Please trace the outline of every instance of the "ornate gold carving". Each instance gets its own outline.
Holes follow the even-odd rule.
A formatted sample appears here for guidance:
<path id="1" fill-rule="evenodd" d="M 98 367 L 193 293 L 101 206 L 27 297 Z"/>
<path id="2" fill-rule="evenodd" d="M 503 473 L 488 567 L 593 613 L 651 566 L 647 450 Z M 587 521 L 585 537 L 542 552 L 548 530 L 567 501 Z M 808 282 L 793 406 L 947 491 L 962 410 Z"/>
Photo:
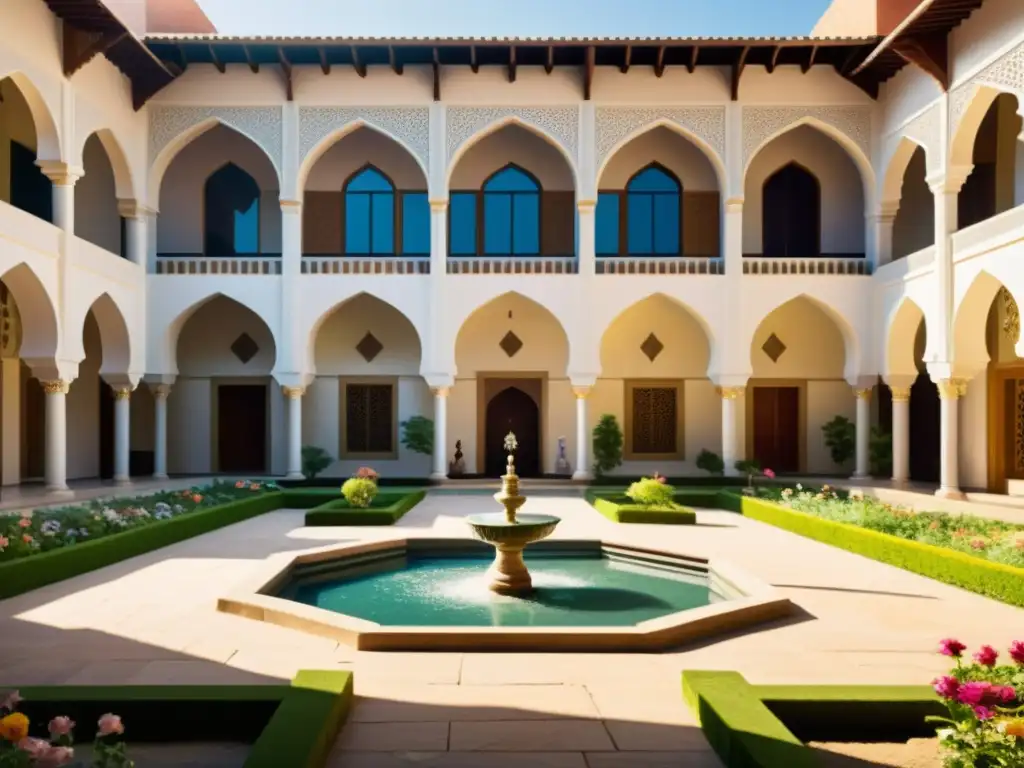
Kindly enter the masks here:
<path id="1" fill-rule="evenodd" d="M 740 399 L 744 396 L 745 388 L 737 386 L 738 387 L 717 387 L 716 390 L 717 394 L 724 400 L 735 400 Z"/>
<path id="2" fill-rule="evenodd" d="M 591 391 L 591 387 L 587 386 L 578 386 L 572 388 L 573 394 L 577 400 L 582 400 L 587 398 Z"/>
<path id="3" fill-rule="evenodd" d="M 282 391 L 285 397 L 289 399 L 298 399 L 304 396 L 305 388 L 301 387 L 282 386 Z"/>
<path id="4" fill-rule="evenodd" d="M 450 392 L 450 388 L 446 386 L 432 387 L 431 390 L 435 397 L 439 397 L 446 398 Z"/>
<path id="5" fill-rule="evenodd" d="M 870 400 L 873 390 L 872 388 L 861 388 L 857 387 L 859 388 L 854 388 L 854 392 L 856 399 L 861 400 Z"/>
<path id="6" fill-rule="evenodd" d="M 941 379 L 937 384 L 941 399 L 957 399 L 966 395 L 967 385 L 967 380 L 960 378 Z"/>
<path id="7" fill-rule="evenodd" d="M 117 387 L 113 389 L 113 395 L 116 400 L 129 400 L 131 396 L 132 389 L 128 387 Z"/>
<path id="8" fill-rule="evenodd" d="M 1004 312 L 1003 330 L 1011 344 L 1016 345 L 1020 338 L 1021 329 L 1019 308 L 1012 295 L 1005 287 L 1000 289 Z"/>
<path id="9" fill-rule="evenodd" d="M 910 400 L 911 390 L 909 387 L 890 387 L 892 402 L 907 402 Z"/>
<path id="10" fill-rule="evenodd" d="M 151 387 L 153 394 L 156 399 L 166 399 L 169 395 L 171 390 L 171 386 L 167 384 L 158 384 Z"/>
<path id="11" fill-rule="evenodd" d="M 1014 467 L 1017 474 L 1024 472 L 1024 379 L 1016 379 L 1015 383 L 1014 400 L 1013 406 L 1014 410 Z"/>
<path id="12" fill-rule="evenodd" d="M 69 393 L 70 383 L 62 380 L 41 381 L 42 388 L 45 394 L 65 394 Z"/>

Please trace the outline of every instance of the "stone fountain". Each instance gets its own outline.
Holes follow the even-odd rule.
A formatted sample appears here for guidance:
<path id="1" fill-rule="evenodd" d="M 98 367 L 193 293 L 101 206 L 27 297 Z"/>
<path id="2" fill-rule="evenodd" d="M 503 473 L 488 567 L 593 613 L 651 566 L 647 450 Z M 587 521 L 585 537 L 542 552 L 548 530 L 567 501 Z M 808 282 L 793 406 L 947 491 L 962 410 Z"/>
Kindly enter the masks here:
<path id="1" fill-rule="evenodd" d="M 548 537 L 560 521 L 559 517 L 537 514 L 518 515 L 517 511 L 525 504 L 526 499 L 519 491 L 519 479 L 515 472 L 514 453 L 518 445 L 514 434 L 510 432 L 504 439 L 504 447 L 508 455 L 506 474 L 502 476 L 502 488 L 494 497 L 505 509 L 504 514 L 496 513 L 473 515 L 467 518 L 475 537 L 496 547 L 495 560 L 488 570 L 489 588 L 496 593 L 508 595 L 524 594 L 532 591 L 532 580 L 524 561 L 523 552 L 526 546 Z"/>

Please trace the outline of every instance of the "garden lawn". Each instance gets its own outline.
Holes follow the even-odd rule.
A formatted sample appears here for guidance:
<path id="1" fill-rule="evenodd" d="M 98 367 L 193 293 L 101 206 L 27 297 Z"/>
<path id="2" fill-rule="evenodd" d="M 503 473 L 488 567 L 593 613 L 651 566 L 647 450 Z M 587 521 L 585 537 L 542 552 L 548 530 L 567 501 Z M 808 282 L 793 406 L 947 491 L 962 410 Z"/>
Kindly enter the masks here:
<path id="1" fill-rule="evenodd" d="M 305 525 L 310 526 L 371 526 L 392 525 L 396 522 L 425 497 L 425 491 L 403 492 L 393 492 L 385 491 L 377 494 L 368 507 L 362 508 L 352 506 L 344 497 L 334 494 L 332 499 L 309 510 L 305 516 Z"/>

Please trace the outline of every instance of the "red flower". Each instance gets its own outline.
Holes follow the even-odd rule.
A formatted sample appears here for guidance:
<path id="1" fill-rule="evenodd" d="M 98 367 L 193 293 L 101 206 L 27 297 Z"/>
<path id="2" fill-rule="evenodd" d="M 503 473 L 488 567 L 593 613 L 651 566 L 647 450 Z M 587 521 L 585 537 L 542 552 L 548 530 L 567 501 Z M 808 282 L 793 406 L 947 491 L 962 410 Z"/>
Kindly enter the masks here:
<path id="1" fill-rule="evenodd" d="M 1009 654 L 1015 663 L 1024 666 L 1024 641 L 1015 641 L 1010 645 Z"/>
<path id="2" fill-rule="evenodd" d="M 963 652 L 967 648 L 964 644 L 954 639 L 948 638 L 940 641 L 940 654 L 956 658 L 960 658 Z"/>
<path id="3" fill-rule="evenodd" d="M 995 649 L 988 645 L 983 645 L 973 656 L 974 660 L 981 665 L 988 667 L 994 667 L 998 658 L 998 654 Z"/>
<path id="4" fill-rule="evenodd" d="M 766 478 L 771 479 L 775 479 L 776 475 L 773 470 L 767 468 L 763 470 L 763 474 Z"/>

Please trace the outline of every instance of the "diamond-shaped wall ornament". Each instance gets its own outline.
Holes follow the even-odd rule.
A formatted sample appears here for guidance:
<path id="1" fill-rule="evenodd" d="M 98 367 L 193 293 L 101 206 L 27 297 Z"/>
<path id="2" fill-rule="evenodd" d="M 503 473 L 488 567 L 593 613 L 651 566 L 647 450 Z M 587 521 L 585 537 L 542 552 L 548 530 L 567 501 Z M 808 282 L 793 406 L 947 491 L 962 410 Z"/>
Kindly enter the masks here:
<path id="1" fill-rule="evenodd" d="M 259 351 L 258 345 L 248 334 L 243 332 L 232 344 L 230 348 L 231 352 L 238 358 L 243 365 L 248 363 Z"/>
<path id="2" fill-rule="evenodd" d="M 515 356 L 522 347 L 523 343 L 511 330 L 500 340 L 499 345 L 502 349 L 510 358 Z"/>
<path id="3" fill-rule="evenodd" d="M 787 348 L 785 344 L 773 333 L 772 333 L 762 346 L 762 351 L 771 359 L 773 363 L 778 361 Z"/>
<path id="4" fill-rule="evenodd" d="M 665 347 L 653 333 L 650 333 L 641 345 L 640 349 L 651 362 L 654 362 L 657 357 Z"/>
<path id="5" fill-rule="evenodd" d="M 383 345 L 371 332 L 367 332 L 356 346 L 356 351 L 369 363 L 373 361 L 380 353 L 384 349 Z"/>

